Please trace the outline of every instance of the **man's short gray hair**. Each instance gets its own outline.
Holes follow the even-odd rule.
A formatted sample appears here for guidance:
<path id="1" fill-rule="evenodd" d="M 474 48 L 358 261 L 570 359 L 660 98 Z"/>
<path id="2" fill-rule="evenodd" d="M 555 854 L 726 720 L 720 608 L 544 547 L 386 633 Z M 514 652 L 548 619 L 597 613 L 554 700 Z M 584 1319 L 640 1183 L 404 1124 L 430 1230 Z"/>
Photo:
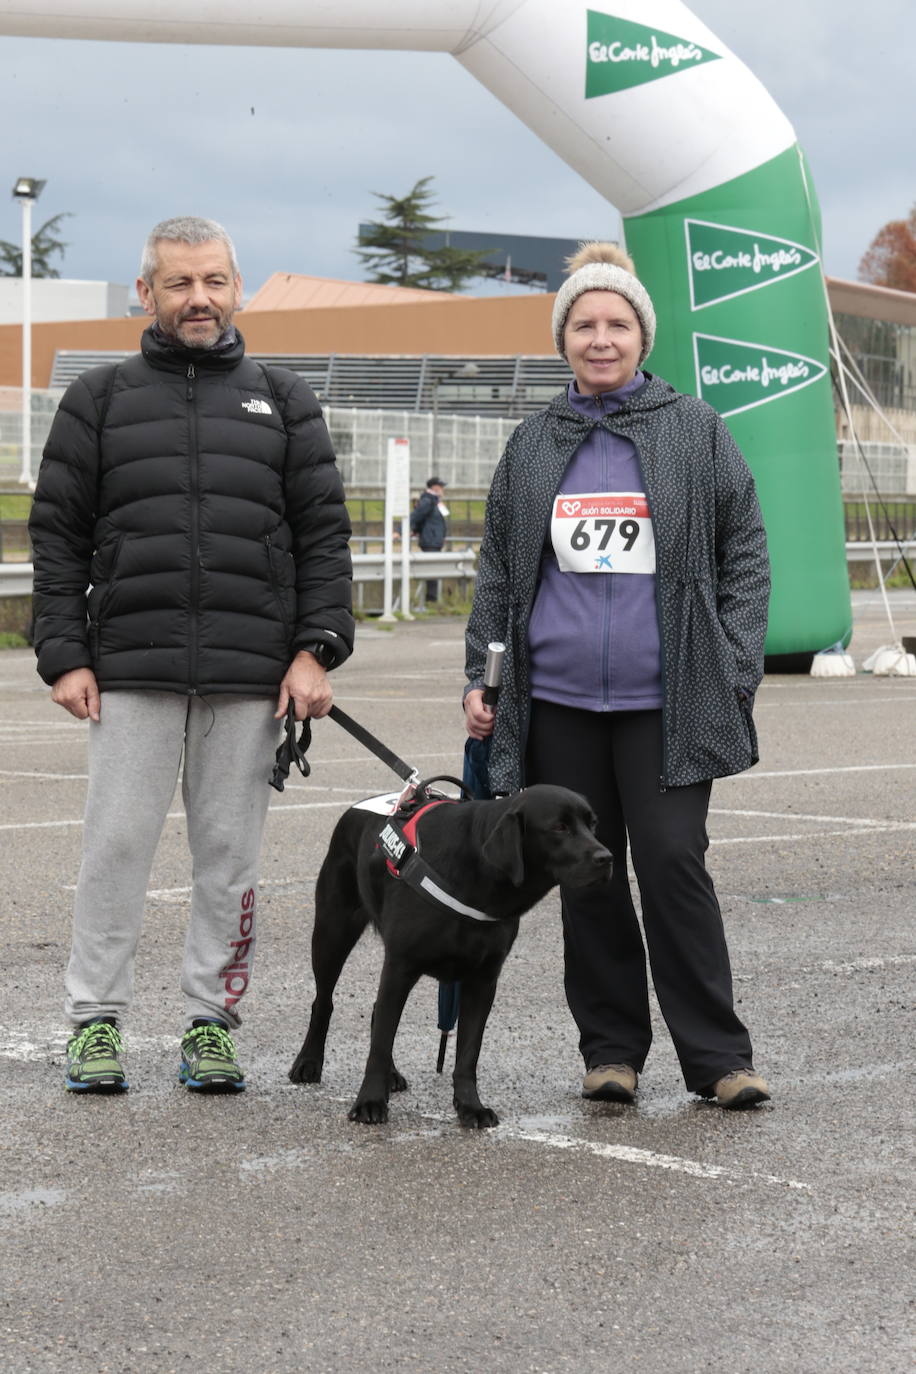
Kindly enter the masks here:
<path id="1" fill-rule="evenodd" d="M 194 216 L 181 216 L 162 221 L 153 228 L 146 241 L 141 260 L 139 275 L 146 284 L 151 286 L 158 259 L 157 244 L 164 239 L 196 245 L 213 241 L 219 242 L 227 249 L 233 276 L 238 276 L 239 270 L 234 244 L 225 228 L 215 221 Z"/>

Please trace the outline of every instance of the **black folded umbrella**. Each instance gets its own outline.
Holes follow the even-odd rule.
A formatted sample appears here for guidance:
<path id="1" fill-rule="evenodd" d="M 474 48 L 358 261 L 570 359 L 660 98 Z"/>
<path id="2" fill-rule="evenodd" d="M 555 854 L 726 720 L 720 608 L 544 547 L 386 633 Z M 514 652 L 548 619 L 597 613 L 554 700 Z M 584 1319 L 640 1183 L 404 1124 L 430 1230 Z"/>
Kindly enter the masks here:
<path id="1" fill-rule="evenodd" d="M 492 798 L 489 782 L 489 764 L 491 738 L 476 739 L 469 736 L 465 743 L 464 756 L 463 782 L 473 800 L 488 800 Z M 448 1035 L 456 1025 L 460 1008 L 460 982 L 440 982 L 438 989 L 438 1028 L 441 1034 L 436 1072 L 442 1072 Z M 484 702 L 495 709 L 500 683 L 505 646 L 499 642 L 488 645 L 488 653 L 484 681 Z"/>

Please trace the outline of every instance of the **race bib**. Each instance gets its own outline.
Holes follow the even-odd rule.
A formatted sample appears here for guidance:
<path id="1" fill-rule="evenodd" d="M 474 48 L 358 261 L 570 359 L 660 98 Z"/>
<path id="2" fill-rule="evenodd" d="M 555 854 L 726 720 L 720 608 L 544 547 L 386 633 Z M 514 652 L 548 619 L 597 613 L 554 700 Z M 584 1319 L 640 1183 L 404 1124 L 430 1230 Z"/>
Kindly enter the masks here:
<path id="1" fill-rule="evenodd" d="M 655 540 L 649 507 L 644 493 L 595 493 L 570 496 L 559 495 L 556 499 L 551 522 L 552 544 L 561 572 L 654 574 L 656 570 Z"/>

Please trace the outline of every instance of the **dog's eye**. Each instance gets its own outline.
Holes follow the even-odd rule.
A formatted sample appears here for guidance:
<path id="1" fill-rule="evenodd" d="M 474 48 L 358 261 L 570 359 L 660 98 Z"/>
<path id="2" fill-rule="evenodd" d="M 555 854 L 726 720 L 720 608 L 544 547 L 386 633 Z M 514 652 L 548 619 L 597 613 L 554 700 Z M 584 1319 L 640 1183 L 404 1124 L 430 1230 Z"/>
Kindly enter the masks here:
<path id="1" fill-rule="evenodd" d="M 565 822 L 558 821 L 552 826 L 552 830 L 557 833 L 568 833 L 569 828 Z"/>

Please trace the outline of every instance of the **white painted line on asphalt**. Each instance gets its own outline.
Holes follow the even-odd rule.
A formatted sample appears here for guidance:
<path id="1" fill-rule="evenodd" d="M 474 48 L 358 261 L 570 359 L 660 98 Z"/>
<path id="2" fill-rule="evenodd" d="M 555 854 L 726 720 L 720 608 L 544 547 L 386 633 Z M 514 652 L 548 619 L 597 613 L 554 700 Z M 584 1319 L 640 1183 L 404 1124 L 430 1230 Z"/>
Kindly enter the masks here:
<path id="1" fill-rule="evenodd" d="M 58 732 L 69 731 L 82 733 L 88 730 L 88 720 L 79 721 L 74 718 L 66 719 L 50 718 L 46 720 L 19 720 L 13 721 L 7 720 L 0 724 L 0 739 L 20 733 L 26 730 L 38 730 L 44 733 L 49 731 Z"/>
<path id="2" fill-rule="evenodd" d="M 851 817 L 798 813 L 794 811 L 762 811 L 758 810 L 715 808 L 710 807 L 709 814 L 736 816 L 757 817 L 798 821 L 805 821 L 879 827 L 889 823 L 886 819 L 874 820 L 863 817 Z"/>
<path id="3" fill-rule="evenodd" d="M 916 823 L 902 823 L 879 824 L 871 824 L 866 828 L 859 829 L 853 828 L 832 831 L 814 830 L 808 832 L 716 838 L 710 838 L 710 847 L 731 844 L 774 843 L 797 842 L 837 837 L 847 837 L 857 835 L 878 835 L 916 830 Z"/>
<path id="4" fill-rule="evenodd" d="M 591 1154 L 596 1157 L 687 1174 L 694 1177 L 721 1180 L 732 1183 L 750 1180 L 797 1190 L 810 1191 L 810 1184 L 767 1174 L 740 1171 L 634 1147 L 597 1142 L 509 1125 L 495 1127 L 494 1136 L 544 1145 L 552 1149 L 569 1150 Z"/>
<path id="5" fill-rule="evenodd" d="M 322 768 L 326 767 L 368 763 L 373 761 L 367 751 L 358 755 L 342 756 L 330 756 L 320 755 L 311 759 L 313 766 Z M 449 760 L 457 767 L 460 763 L 460 751 L 454 749 L 444 751 L 415 753 L 411 753 L 411 763 L 415 764 L 424 761 L 433 762 L 444 759 Z M 295 787 L 306 790 L 311 786 L 317 785 L 310 782 L 295 782 L 291 780 L 287 784 L 287 789 Z M 379 766 L 386 767 L 378 760 Z"/>
<path id="6" fill-rule="evenodd" d="M 730 1184 L 754 1182 L 796 1190 L 810 1192 L 812 1186 L 804 1182 L 761 1173 L 730 1168 L 628 1146 L 608 1144 L 507 1123 L 485 1132 L 485 1138 L 494 1142 L 507 1140 L 590 1154 L 595 1157 L 651 1168 L 658 1168 L 698 1178 L 723 1181 Z M 247 1172 L 279 1167 L 299 1167 L 301 1151 L 293 1149 L 277 1154 L 246 1158 L 239 1167 Z M 455 1117 L 433 1113 L 421 1113 L 421 1118 L 434 1124 L 436 1135 L 451 1134 L 456 1127 Z M 411 1141 L 434 1132 L 420 1132 L 407 1126 L 392 1137 L 394 1141 Z M 330 1101 L 350 1104 L 353 1099 L 334 1096 Z"/>
<path id="7" fill-rule="evenodd" d="M 348 712 L 352 703 L 373 704 L 384 706 L 393 705 L 411 706 L 418 704 L 448 705 L 456 709 L 459 715 L 455 718 L 461 719 L 461 697 L 460 692 L 450 694 L 444 697 L 419 696 L 391 691 L 393 692 L 364 695 L 348 695 L 344 698 L 335 698 L 335 703 Z"/>
<path id="8" fill-rule="evenodd" d="M 88 780 L 88 774 L 70 774 L 43 772 L 38 772 L 27 770 L 10 770 L 0 769 L 0 776 L 15 778 L 25 778 L 39 780 L 67 781 L 72 780 Z"/>
<path id="9" fill-rule="evenodd" d="M 83 826 L 83 818 L 75 820 L 59 820 L 42 822 L 0 823 L 0 830 L 5 832 Z"/>
<path id="10" fill-rule="evenodd" d="M 909 953 L 894 956 L 878 957 L 866 957 L 844 962 L 829 960 L 823 962 L 816 967 L 822 971 L 846 974 L 852 974 L 865 971 L 873 971 L 889 967 L 907 966 L 916 962 L 916 953 Z"/>
<path id="11" fill-rule="evenodd" d="M 759 701 L 755 703 L 755 709 L 785 709 L 789 707 L 855 706 L 887 702 L 891 699 L 882 693 L 868 696 L 856 693 L 853 697 L 833 699 L 816 697 L 812 694 L 796 700 L 777 699 L 771 702 Z M 445 697 L 420 697 L 403 693 L 392 692 L 366 695 L 349 695 L 336 701 L 345 710 L 353 703 L 388 705 L 421 703 L 460 706 L 460 694 L 451 694 Z M 897 694 L 894 700 L 916 700 L 916 692 L 906 682 L 904 687 L 892 688 Z"/>
<path id="12" fill-rule="evenodd" d="M 854 697 L 833 699 L 816 697 L 812 694 L 796 700 L 787 700 L 783 698 L 773 702 L 757 701 L 754 706 L 755 712 L 760 709 L 784 709 L 795 706 L 801 707 L 846 706 L 856 706 L 878 702 L 888 702 L 889 698 L 884 695 L 865 696 L 857 693 Z M 899 701 L 901 697 L 905 700 L 916 699 L 916 694 L 906 682 L 905 688 L 895 688 L 899 695 L 894 700 Z"/>
<path id="13" fill-rule="evenodd" d="M 287 812 L 296 812 L 323 809 L 340 809 L 363 799 L 361 795 L 355 794 L 348 800 L 307 803 L 271 803 L 268 814 L 273 816 Z M 0 824 L 0 832 L 45 829 L 64 827 L 83 826 L 83 818 L 62 820 L 9 823 Z M 184 811 L 166 813 L 166 820 L 186 820 Z"/>
<path id="14" fill-rule="evenodd" d="M 876 772 L 899 770 L 908 770 L 916 768 L 916 763 L 903 762 L 884 763 L 785 770 L 759 771 L 755 769 L 721 778 L 715 779 L 716 785 L 731 782 L 790 777 L 802 777 L 864 772 Z"/>
<path id="15" fill-rule="evenodd" d="M 191 885 L 161 889 L 149 889 L 146 894 L 146 901 L 183 901 L 189 898 L 192 891 Z M 316 875 L 307 875 L 301 878 L 289 879 L 260 879 L 258 883 L 258 889 L 273 888 L 291 888 L 314 883 L 318 880 Z M 62 884 L 60 890 L 76 892 L 76 884 Z"/>

